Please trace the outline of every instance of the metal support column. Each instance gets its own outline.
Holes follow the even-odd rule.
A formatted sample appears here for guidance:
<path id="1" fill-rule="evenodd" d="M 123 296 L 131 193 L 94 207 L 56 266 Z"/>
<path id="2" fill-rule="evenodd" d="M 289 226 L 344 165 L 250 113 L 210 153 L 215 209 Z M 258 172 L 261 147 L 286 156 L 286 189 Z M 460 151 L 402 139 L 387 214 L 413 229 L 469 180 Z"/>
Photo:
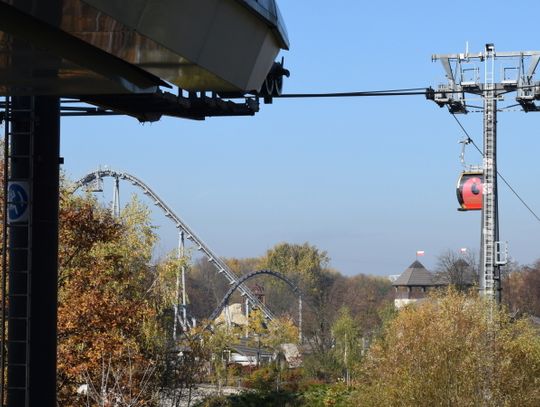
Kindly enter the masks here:
<path id="1" fill-rule="evenodd" d="M 174 306 L 173 338 L 176 342 L 177 338 L 177 332 L 179 323 L 184 331 L 188 329 L 189 323 L 187 319 L 186 287 L 185 278 L 185 266 L 183 260 L 185 253 L 185 242 L 183 230 L 179 230 L 179 239 L 177 257 L 178 260 L 182 261 L 179 272 L 178 271 L 176 282 L 176 296 Z"/>
<path id="2" fill-rule="evenodd" d="M 247 298 L 245 298 L 244 303 L 245 301 L 244 307 L 245 305 L 245 314 L 246 322 L 245 333 L 245 337 L 248 338 L 249 336 L 249 299 Z"/>
<path id="3" fill-rule="evenodd" d="M 182 230 L 180 233 L 180 252 L 179 250 L 180 259 L 182 262 L 181 268 L 182 302 L 182 317 L 185 325 L 188 326 L 187 313 L 187 303 L 186 282 L 185 273 L 186 271 L 184 258 L 185 254 L 185 244 L 184 233 Z"/>
<path id="4" fill-rule="evenodd" d="M 31 363 L 30 388 L 30 406 L 56 407 L 56 372 L 58 273 L 58 249 L 60 142 L 60 102 L 58 97 L 36 97 L 35 112 L 37 120 L 34 135 L 34 163 L 33 204 L 31 216 L 33 224 L 31 245 L 33 249 L 31 262 L 32 266 L 32 330 L 30 336 L 30 359 Z"/>
<path id="5" fill-rule="evenodd" d="M 120 217 L 120 189 L 119 184 L 120 180 L 117 176 L 114 181 L 113 199 L 112 204 L 112 212 L 113 216 L 118 217 Z"/>
<path id="6" fill-rule="evenodd" d="M 7 252 L 9 260 L 8 272 L 7 337 L 7 407 L 39 406 L 44 407 L 56 407 L 57 288 L 58 260 L 59 153 L 60 111 L 58 97 L 14 97 L 8 109 L 10 129 L 7 134 L 9 169 L 6 179 L 8 195 L 7 200 Z"/>
<path id="7" fill-rule="evenodd" d="M 302 297 L 300 294 L 299 299 L 299 318 L 298 322 L 299 330 L 299 343 L 302 344 L 303 339 L 302 328 L 303 330 L 302 323 L 303 325 L 302 316 L 302 311 L 303 313 L 302 306 Z"/>

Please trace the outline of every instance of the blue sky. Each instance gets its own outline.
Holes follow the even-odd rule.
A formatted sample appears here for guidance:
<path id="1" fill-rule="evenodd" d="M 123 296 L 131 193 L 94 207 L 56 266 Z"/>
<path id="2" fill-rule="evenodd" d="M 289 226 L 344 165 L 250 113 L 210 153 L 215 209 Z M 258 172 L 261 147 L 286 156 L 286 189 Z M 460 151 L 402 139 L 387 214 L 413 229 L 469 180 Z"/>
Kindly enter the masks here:
<path id="1" fill-rule="evenodd" d="M 132 173 L 148 183 L 219 255 L 227 257 L 257 257 L 278 242 L 308 242 L 329 253 L 332 267 L 347 275 L 362 273 L 384 275 L 401 273 L 414 259 L 416 250 L 425 250 L 424 263 L 432 269 L 440 252 L 466 247 L 479 250 L 480 213 L 458 213 L 454 187 L 461 168 L 459 160 L 461 131 L 448 112 L 420 96 L 385 98 L 275 100 L 274 105 L 264 105 L 254 118 L 216 118 L 201 122 L 171 119 L 145 125 L 126 117 L 64 118 L 62 124 L 62 153 L 65 157 L 64 169 L 74 180 L 103 164 Z M 394 2 L 322 1 L 280 1 L 291 42 L 291 51 L 283 53 L 292 77 L 285 82 L 286 93 L 367 90 L 436 86 L 445 79 L 441 64 L 431 62 L 431 54 L 463 52 L 467 41 L 472 52 L 480 52 L 486 42 L 495 43 L 497 51 L 540 50 L 540 38 L 531 16 L 540 13 L 540 4 L 533 1 L 520 2 L 520 12 L 501 2 L 436 2 L 430 1 Z M 540 213 L 540 170 L 537 164 L 540 147 L 540 113 L 507 112 L 499 114 L 499 169 L 533 209 Z M 529 263 L 539 258 L 540 221 L 535 220 L 503 184 L 500 188 L 501 239 L 509 241 L 511 256 L 521 263 Z M 159 227 L 161 253 L 176 247 L 176 231 L 160 213 L 153 215 Z M 473 138 L 481 144 L 482 116 L 477 113 L 459 117 Z M 469 147 L 466 158 L 469 163 L 480 163 L 482 157 Z M 122 184 L 122 201 L 134 190 Z M 508 22 L 508 12 L 521 17 L 518 23 Z M 102 199 L 112 200 L 110 190 Z"/>

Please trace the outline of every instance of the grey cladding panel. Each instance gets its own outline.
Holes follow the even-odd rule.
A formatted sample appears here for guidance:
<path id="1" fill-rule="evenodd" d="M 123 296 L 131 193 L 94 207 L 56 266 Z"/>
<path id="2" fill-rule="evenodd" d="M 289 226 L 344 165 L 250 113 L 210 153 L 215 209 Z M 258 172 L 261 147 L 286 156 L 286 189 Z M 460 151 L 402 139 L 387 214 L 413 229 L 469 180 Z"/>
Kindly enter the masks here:
<path id="1" fill-rule="evenodd" d="M 148 4 L 153 7 L 147 7 L 139 22 L 137 28 L 140 32 L 174 51 L 181 51 L 182 56 L 193 62 L 198 60 L 200 51 L 204 44 L 207 33 L 212 23 L 218 0 L 205 0 L 202 7 L 200 0 L 148 0 Z M 175 35 L 170 36 L 173 26 Z"/>
<path id="2" fill-rule="evenodd" d="M 132 27 L 136 27 L 139 20 L 146 6 L 147 0 L 130 0 L 126 2 L 125 0 L 81 0 L 84 2 L 110 15 L 115 17 L 115 19 L 128 26 Z"/>
<path id="3" fill-rule="evenodd" d="M 257 59 L 267 31 L 266 27 L 250 16 L 248 11 L 233 2 L 221 2 L 217 9 L 213 23 L 208 33 L 201 55 L 197 62 L 211 71 L 220 68 L 230 75 L 224 79 L 239 85 L 246 90 L 247 83 Z"/>

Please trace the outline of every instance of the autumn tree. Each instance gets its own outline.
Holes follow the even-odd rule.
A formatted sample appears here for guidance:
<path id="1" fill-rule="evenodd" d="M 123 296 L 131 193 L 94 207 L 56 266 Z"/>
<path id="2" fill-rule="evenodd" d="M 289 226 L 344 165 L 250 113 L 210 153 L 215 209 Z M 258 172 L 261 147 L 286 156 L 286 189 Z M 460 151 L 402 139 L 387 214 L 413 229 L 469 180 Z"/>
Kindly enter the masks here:
<path id="1" fill-rule="evenodd" d="M 235 333 L 225 325 L 221 325 L 213 328 L 213 331 L 204 330 L 204 335 L 202 340 L 207 353 L 210 366 L 210 376 L 213 382 L 217 387 L 219 393 L 221 394 L 222 388 L 226 382 L 228 375 L 228 354 L 230 349 L 230 345 L 235 341 L 236 337 Z"/>
<path id="2" fill-rule="evenodd" d="M 332 316 L 329 305 L 332 285 L 338 274 L 328 268 L 329 259 L 327 253 L 307 243 L 301 245 L 297 244 L 281 243 L 268 250 L 261 262 L 261 267 L 282 273 L 288 277 L 299 286 L 304 295 L 304 299 L 307 305 L 305 309 L 304 327 L 307 333 L 306 339 L 311 341 L 314 348 L 322 352 L 326 351 L 331 344 L 330 327 Z M 291 296 L 290 292 L 287 288 L 286 295 Z M 274 300 L 270 302 L 280 303 Z"/>
<path id="3" fill-rule="evenodd" d="M 478 283 L 479 268 L 479 263 L 477 257 L 474 252 L 468 251 L 464 253 L 458 254 L 455 251 L 447 250 L 437 257 L 436 276 L 441 283 L 453 286 L 460 290 L 465 290 Z"/>
<path id="4" fill-rule="evenodd" d="M 286 316 L 282 317 L 278 317 L 273 319 L 267 323 L 267 328 L 263 342 L 265 346 L 271 349 L 275 352 L 278 352 L 282 344 L 294 344 L 298 343 L 299 337 L 299 331 L 297 326 L 296 326 L 291 318 Z"/>
<path id="5" fill-rule="evenodd" d="M 331 288 L 330 302 L 329 306 L 334 316 L 339 317 L 341 308 L 346 307 L 364 335 L 369 336 L 377 332 L 382 324 L 382 320 L 381 315 L 388 306 L 394 307 L 394 290 L 388 278 L 359 274 L 354 276 L 337 276 Z"/>
<path id="6" fill-rule="evenodd" d="M 292 319 L 286 316 L 278 317 L 268 321 L 264 316 L 260 310 L 253 310 L 248 319 L 248 325 L 247 330 L 249 339 L 251 339 L 252 345 L 261 346 L 270 350 L 276 354 L 280 352 L 282 344 L 297 344 L 299 339 L 299 332 L 298 328 L 294 323 Z"/>
<path id="7" fill-rule="evenodd" d="M 261 261 L 261 268 L 266 268 L 283 273 L 297 284 L 303 293 L 306 306 L 304 306 L 304 337 L 310 350 L 304 359 L 304 365 L 308 374 L 321 380 L 330 381 L 347 371 L 337 359 L 333 346 L 332 326 L 340 315 L 339 309 L 346 307 L 350 310 L 350 316 L 364 337 L 368 338 L 378 332 L 382 323 L 382 316 L 387 308 L 394 303 L 391 283 L 387 279 L 359 274 L 351 277 L 344 276 L 328 267 L 329 258 L 326 253 L 307 243 L 302 245 L 285 243 L 281 243 L 269 250 Z M 266 298 L 272 309 L 281 312 L 293 309 L 297 301 L 290 289 L 280 282 L 265 283 Z"/>
<path id="8" fill-rule="evenodd" d="M 194 398 L 194 391 L 197 384 L 205 381 L 208 377 L 208 367 L 217 363 L 221 379 L 226 371 L 223 365 L 222 350 L 227 348 L 222 346 L 221 336 L 213 342 L 209 339 L 213 332 L 206 329 L 206 323 L 200 325 L 182 333 L 174 350 L 169 349 L 168 354 L 163 357 L 167 360 L 166 369 L 161 376 L 161 406 L 166 407 L 190 406 Z M 215 367 L 210 373 L 213 380 L 217 379 Z"/>
<path id="9" fill-rule="evenodd" d="M 60 213 L 60 268 L 58 326 L 59 335 L 58 356 L 58 398 L 62 406 L 74 406 L 82 404 L 76 397 L 75 389 L 82 384 L 97 383 L 104 373 L 104 364 L 117 371 L 130 367 L 131 372 L 123 377 L 131 383 L 124 382 L 117 384 L 121 388 L 130 387 L 130 391 L 137 391 L 134 387 L 142 384 L 143 380 L 134 380 L 134 375 L 155 370 L 156 360 L 152 356 L 161 336 L 158 318 L 160 310 L 156 308 L 153 290 L 156 278 L 149 266 L 153 246 L 156 238 L 149 221 L 148 210 L 135 199 L 126 206 L 120 219 L 115 218 L 89 195 L 76 196 L 63 192 Z M 147 405 L 152 405 L 153 392 L 147 390 L 138 402 Z"/>
<path id="10" fill-rule="evenodd" d="M 503 281 L 503 289 L 502 296 L 503 300 L 508 306 L 511 311 L 517 314 L 526 314 L 534 316 L 540 316 L 540 260 L 537 260 L 534 264 L 520 267 L 514 265 L 511 272 L 507 273 Z"/>
<path id="11" fill-rule="evenodd" d="M 225 258 L 224 261 L 235 274 L 239 276 L 244 275 L 259 269 L 261 265 L 261 258 L 256 257 L 254 258 Z"/>
<path id="12" fill-rule="evenodd" d="M 205 258 L 201 258 L 191 264 L 186 275 L 186 282 L 190 313 L 199 320 L 208 318 L 221 301 L 230 286 L 227 279 L 222 275 L 218 273 L 214 265 Z"/>
<path id="13" fill-rule="evenodd" d="M 429 406 L 440 405 L 463 406 L 540 406 L 540 390 L 537 382 L 540 375 L 540 337 L 536 329 L 526 319 L 512 320 L 504 309 L 492 309 L 493 304 L 483 298 L 450 289 L 447 293 L 434 294 L 430 300 L 402 309 L 393 321 L 389 323 L 383 335 L 372 346 L 361 368 L 361 379 L 358 384 L 356 404 L 364 406 Z"/>
<path id="14" fill-rule="evenodd" d="M 272 247 L 263 257 L 242 259 L 233 258 L 224 259 L 234 273 L 240 276 L 256 270 L 268 269 L 282 273 L 295 283 L 301 290 L 304 295 L 304 328 L 307 340 L 311 342 L 315 348 L 322 352 L 327 352 L 331 343 L 330 328 L 341 307 L 347 306 L 365 334 L 377 331 L 381 323 L 381 310 L 393 302 L 392 286 L 388 279 L 360 274 L 355 276 L 344 276 L 328 267 L 329 260 L 326 253 L 307 243 L 301 245 L 282 243 Z M 212 264 L 204 259 L 199 259 L 190 267 L 188 275 L 188 292 L 190 312 L 200 320 L 210 315 L 230 286 L 225 278 L 218 274 Z M 272 311 L 277 315 L 296 318 L 298 302 L 297 294 L 283 281 L 262 275 L 249 281 L 248 285 L 258 284 L 263 287 L 266 300 Z M 237 292 L 231 298 L 231 302 L 244 302 Z"/>

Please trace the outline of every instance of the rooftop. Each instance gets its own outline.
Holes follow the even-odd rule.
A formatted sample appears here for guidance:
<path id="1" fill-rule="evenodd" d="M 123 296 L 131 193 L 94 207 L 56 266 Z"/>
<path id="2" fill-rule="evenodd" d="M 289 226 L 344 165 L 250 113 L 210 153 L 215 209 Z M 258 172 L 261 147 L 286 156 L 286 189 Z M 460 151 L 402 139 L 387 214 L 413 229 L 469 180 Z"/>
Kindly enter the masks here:
<path id="1" fill-rule="evenodd" d="M 434 286 L 440 285 L 435 282 L 434 275 L 426 269 L 424 265 L 416 259 L 392 284 L 394 286 L 421 287 Z"/>

